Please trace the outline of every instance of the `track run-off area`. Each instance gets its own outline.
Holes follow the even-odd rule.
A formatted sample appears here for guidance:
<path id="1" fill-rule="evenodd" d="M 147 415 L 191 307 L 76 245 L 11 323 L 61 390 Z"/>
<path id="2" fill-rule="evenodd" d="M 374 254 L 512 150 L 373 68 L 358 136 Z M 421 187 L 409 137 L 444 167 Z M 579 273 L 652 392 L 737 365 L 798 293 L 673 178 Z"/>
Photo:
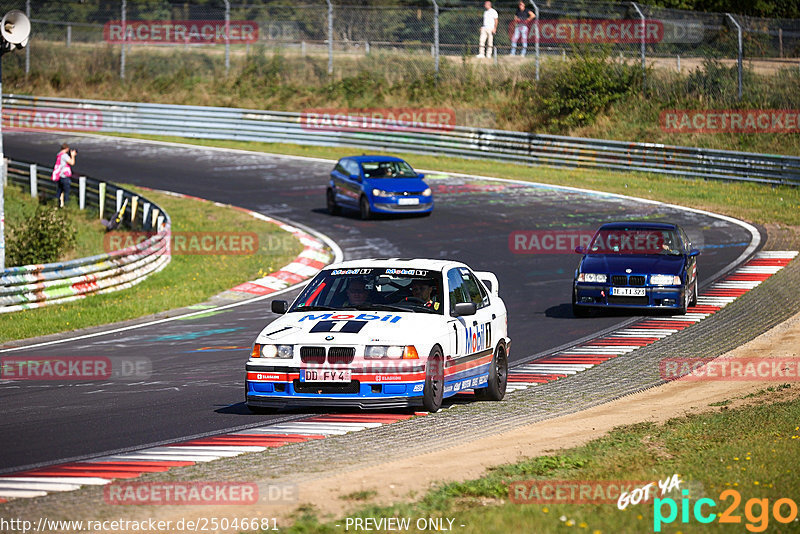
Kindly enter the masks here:
<path id="1" fill-rule="evenodd" d="M 711 315 L 782 268 L 794 255 L 790 253 L 757 253 L 765 237 L 759 229 L 727 217 L 646 200 L 569 188 L 479 177 L 430 173 L 428 179 L 437 205 L 431 217 L 391 218 L 363 221 L 354 212 L 332 217 L 325 210 L 325 189 L 332 161 L 106 137 L 28 133 L 5 134 L 5 153 L 13 159 L 51 165 L 59 145 L 65 141 L 81 150 L 77 173 L 116 182 L 176 192 L 237 206 L 323 233 L 340 247 L 344 260 L 375 257 L 455 259 L 496 274 L 508 310 L 512 368 L 509 393 L 573 375 L 612 359 L 623 362 L 635 351 L 681 331 Z M 9 343 L 0 352 L 0 356 L 29 357 L 82 356 L 146 359 L 152 372 L 147 380 L 61 383 L 0 381 L 0 400 L 5 407 L 0 438 L 0 498 L 31 497 L 79 486 L 78 475 L 88 484 L 152 472 L 286 444 L 316 440 L 411 418 L 409 413 L 372 414 L 359 412 L 289 411 L 271 415 L 252 415 L 243 404 L 244 364 L 257 332 L 276 317 L 268 311 L 268 299 L 262 299 L 190 318 L 113 329 L 111 333 L 84 337 L 68 333 L 52 344 Z M 605 221 L 644 220 L 679 223 L 702 253 L 698 262 L 701 300 L 684 318 L 606 314 L 580 319 L 572 316 L 570 304 L 572 277 L 580 257 L 568 250 L 543 251 L 513 238 L 523 232 L 592 231 Z M 601 386 L 585 392 L 595 404 L 618 397 L 621 391 Z M 626 377 L 630 391 L 654 385 L 651 373 Z M 471 402 L 467 394 L 449 404 Z M 297 290 L 290 290 L 283 298 L 294 298 Z M 50 477 L 49 485 L 36 477 Z"/>

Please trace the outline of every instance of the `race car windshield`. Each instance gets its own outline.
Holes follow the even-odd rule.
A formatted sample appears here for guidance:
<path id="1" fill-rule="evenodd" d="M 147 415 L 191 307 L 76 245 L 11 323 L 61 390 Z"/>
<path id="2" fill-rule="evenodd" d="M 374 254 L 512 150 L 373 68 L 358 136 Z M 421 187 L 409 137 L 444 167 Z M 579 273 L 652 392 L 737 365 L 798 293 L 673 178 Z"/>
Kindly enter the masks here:
<path id="1" fill-rule="evenodd" d="M 361 164 L 366 178 L 372 179 L 381 178 L 412 178 L 417 177 L 417 173 L 411 168 L 409 164 L 403 161 L 389 161 L 385 162 L 365 162 Z"/>
<path id="2" fill-rule="evenodd" d="M 289 311 L 325 310 L 330 311 L 349 310 L 372 311 L 399 311 L 421 313 L 443 314 L 442 277 L 439 271 L 399 268 L 355 268 L 329 270 L 319 273 L 298 297 Z"/>
<path id="3" fill-rule="evenodd" d="M 681 255 L 681 246 L 677 234 L 673 230 L 639 229 L 633 230 L 621 229 L 614 229 L 610 230 L 601 230 L 596 233 L 587 251 L 592 254 L 677 255 Z"/>

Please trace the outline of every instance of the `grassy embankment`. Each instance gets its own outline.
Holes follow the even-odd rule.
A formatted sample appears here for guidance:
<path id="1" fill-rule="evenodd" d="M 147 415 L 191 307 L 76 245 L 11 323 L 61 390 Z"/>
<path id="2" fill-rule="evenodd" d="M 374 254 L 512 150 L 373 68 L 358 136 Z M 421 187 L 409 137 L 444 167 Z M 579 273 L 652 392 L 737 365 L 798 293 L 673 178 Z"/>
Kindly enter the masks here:
<path id="1" fill-rule="evenodd" d="M 293 111 L 323 107 L 375 108 L 396 107 L 453 108 L 461 124 L 543 133 L 674 144 L 781 154 L 800 154 L 800 135 L 785 133 L 733 134 L 666 133 L 660 126 L 660 112 L 672 109 L 800 109 L 800 71 L 795 66 L 777 67 L 768 74 L 755 74 L 750 68 L 745 72 L 743 101 L 738 101 L 736 68 L 715 63 L 702 64 L 684 57 L 694 67 L 678 73 L 672 68 L 653 66 L 647 75 L 647 93 L 643 96 L 640 66 L 613 58 L 582 57 L 577 49 L 570 55 L 583 61 L 543 58 L 540 83 L 535 82 L 533 59 L 505 58 L 497 65 L 468 58 L 444 57 L 438 83 L 432 75 L 432 60 L 426 56 L 402 56 L 380 51 L 367 56 L 336 55 L 334 77 L 327 75 L 327 56 L 301 55 L 294 49 L 268 51 L 260 47 L 233 51 L 230 72 L 226 74 L 221 50 L 193 49 L 133 48 L 126 58 L 126 81 L 119 78 L 119 48 L 108 45 L 75 44 L 67 50 L 62 43 L 32 42 L 31 74 L 25 77 L 22 54 L 8 55 L 4 74 L 5 92 L 46 96 L 205 105 Z"/>
<path id="2" fill-rule="evenodd" d="M 151 199 L 165 209 L 172 219 L 173 232 L 231 232 L 232 228 L 239 232 L 252 232 L 258 236 L 258 250 L 253 254 L 240 255 L 224 254 L 174 254 L 171 261 L 165 269 L 133 287 L 119 292 L 93 296 L 70 303 L 0 315 L 0 342 L 77 329 L 130 319 L 198 303 L 218 293 L 241 283 L 270 273 L 285 265 L 303 249 L 299 241 L 273 224 L 258 220 L 247 214 L 233 209 L 191 199 L 187 199 L 127 186 L 131 190 Z M 69 253 L 68 257 L 81 257 L 104 252 L 103 247 L 104 228 L 96 220 L 96 212 L 83 214 L 73 208 L 71 215 L 74 224 L 80 228 L 79 247 Z M 35 202 L 15 188 L 9 186 L 6 190 L 8 224 L 13 225 L 20 214 L 34 211 Z"/>
<path id="3" fill-rule="evenodd" d="M 431 490 L 413 502 L 386 506 L 366 506 L 346 516 L 352 518 L 412 518 L 410 533 L 419 531 L 414 527 L 417 518 L 454 518 L 453 530 L 462 534 L 524 532 L 548 533 L 564 531 L 606 533 L 654 532 L 654 505 L 641 503 L 619 510 L 616 502 L 567 503 L 570 493 L 569 484 L 581 481 L 663 481 L 678 473 L 683 483 L 680 490 L 689 489 L 688 522 L 682 523 L 682 493 L 676 490 L 663 496 L 675 500 L 677 515 L 670 524 L 663 523 L 661 532 L 785 532 L 797 530 L 798 521 L 783 524 L 776 519 L 773 507 L 779 499 L 787 498 L 799 505 L 800 482 L 795 469 L 800 449 L 800 401 L 788 383 L 749 395 L 748 406 L 732 409 L 726 407 L 733 399 L 710 405 L 722 407 L 712 412 L 672 419 L 663 424 L 643 423 L 618 427 L 606 436 L 579 447 L 558 451 L 555 455 L 531 458 L 493 468 L 481 479 L 445 484 Z M 319 520 L 313 507 L 300 510 L 290 533 L 325 533 L 344 532 L 345 518 Z M 694 505 L 700 497 L 714 500 L 716 507 L 702 507 L 702 515 L 717 514 L 713 522 L 703 525 L 693 515 Z M 369 501 L 374 494 L 367 485 L 365 490 L 341 497 L 352 502 Z M 739 523 L 721 525 L 719 516 L 730 506 L 731 515 L 739 518 Z M 562 480 L 560 495 L 544 489 L 548 481 L 552 484 Z M 535 480 L 535 485 L 526 484 L 509 494 L 509 484 Z M 790 505 L 784 502 L 778 512 L 784 517 L 792 517 Z M 724 490 L 735 490 L 741 498 L 734 509 L 734 496 L 720 495 Z M 660 506 L 662 517 L 669 517 L 669 504 Z M 616 491 L 609 488 L 602 496 L 617 496 Z M 766 499 L 766 508 L 751 499 Z"/>

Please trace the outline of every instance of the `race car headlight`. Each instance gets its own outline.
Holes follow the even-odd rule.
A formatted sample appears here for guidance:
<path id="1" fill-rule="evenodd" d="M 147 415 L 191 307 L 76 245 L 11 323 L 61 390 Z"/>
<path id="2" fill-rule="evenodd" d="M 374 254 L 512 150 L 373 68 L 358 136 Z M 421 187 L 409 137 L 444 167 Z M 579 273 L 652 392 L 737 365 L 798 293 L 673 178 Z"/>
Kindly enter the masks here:
<path id="1" fill-rule="evenodd" d="M 657 274 L 650 276 L 650 281 L 651 285 L 681 285 L 681 279 L 679 276 L 669 275 Z"/>
<path id="2" fill-rule="evenodd" d="M 260 352 L 260 357 L 265 358 L 274 358 L 291 359 L 293 356 L 293 345 L 275 345 L 267 344 L 265 345 L 261 345 Z M 253 356 L 255 357 L 255 349 L 254 347 Z"/>
<path id="3" fill-rule="evenodd" d="M 390 192 L 389 192 L 375 188 L 372 191 L 373 196 L 380 197 L 390 197 L 394 195 L 394 193 Z"/>
<path id="4" fill-rule="evenodd" d="M 426 188 L 422 193 L 422 196 L 426 196 L 427 197 L 432 195 L 432 191 L 430 188 Z"/>
<path id="5" fill-rule="evenodd" d="M 365 358 L 370 359 L 381 359 L 383 358 L 398 359 L 402 358 L 406 347 L 402 346 L 391 346 L 374 345 L 365 347 Z"/>
<path id="6" fill-rule="evenodd" d="M 607 283 L 607 274 L 585 273 L 580 273 L 578 276 L 578 281 L 580 282 Z"/>

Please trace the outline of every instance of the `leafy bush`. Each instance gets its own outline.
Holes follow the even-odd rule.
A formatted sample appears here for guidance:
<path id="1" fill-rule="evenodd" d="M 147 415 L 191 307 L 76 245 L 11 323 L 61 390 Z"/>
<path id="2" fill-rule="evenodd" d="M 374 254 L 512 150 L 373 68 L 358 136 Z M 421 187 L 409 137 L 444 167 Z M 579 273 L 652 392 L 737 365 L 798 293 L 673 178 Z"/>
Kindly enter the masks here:
<path id="1" fill-rule="evenodd" d="M 583 126 L 593 123 L 598 114 L 606 109 L 609 105 L 641 87 L 641 69 L 637 66 L 611 62 L 607 57 L 586 55 L 578 57 L 568 63 L 566 67 L 556 72 L 551 82 L 546 86 L 541 98 L 541 109 L 546 123 L 557 128 L 569 128 Z"/>
<path id="2" fill-rule="evenodd" d="M 76 237 L 76 231 L 71 226 L 65 211 L 46 205 L 39 205 L 34 214 L 29 217 L 17 228 L 12 228 L 7 244 L 8 260 L 8 265 L 15 266 L 55 262 L 75 245 Z"/>

